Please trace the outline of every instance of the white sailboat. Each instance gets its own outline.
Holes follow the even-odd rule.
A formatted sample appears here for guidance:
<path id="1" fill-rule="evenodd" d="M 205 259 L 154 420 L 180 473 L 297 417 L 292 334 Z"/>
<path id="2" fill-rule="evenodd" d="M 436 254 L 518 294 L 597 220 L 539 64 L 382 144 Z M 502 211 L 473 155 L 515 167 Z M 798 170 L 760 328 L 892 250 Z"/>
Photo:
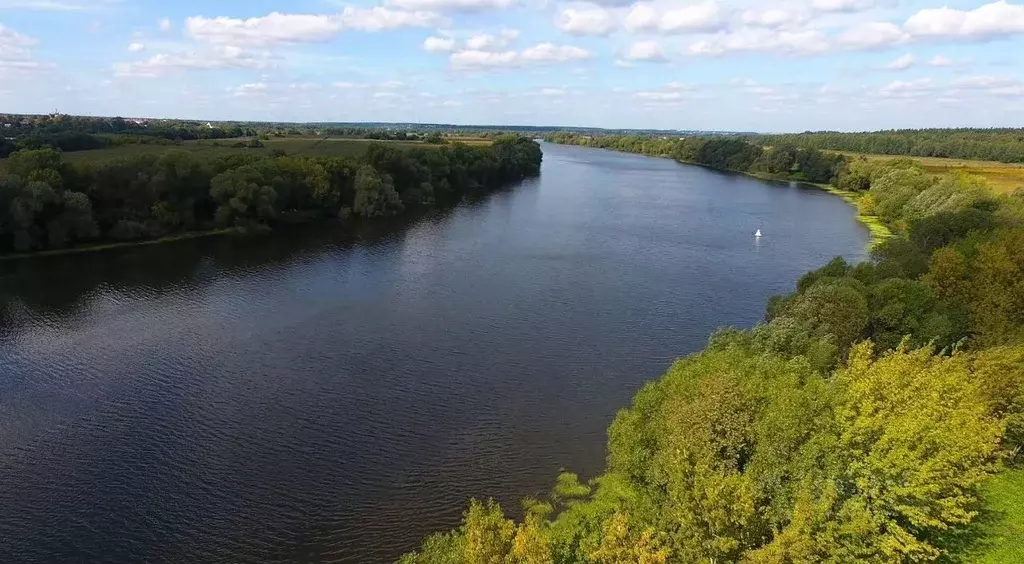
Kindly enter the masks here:
<path id="1" fill-rule="evenodd" d="M 755 234 L 756 239 L 757 238 L 761 238 L 762 236 L 761 230 L 759 229 L 758 229 Z"/>

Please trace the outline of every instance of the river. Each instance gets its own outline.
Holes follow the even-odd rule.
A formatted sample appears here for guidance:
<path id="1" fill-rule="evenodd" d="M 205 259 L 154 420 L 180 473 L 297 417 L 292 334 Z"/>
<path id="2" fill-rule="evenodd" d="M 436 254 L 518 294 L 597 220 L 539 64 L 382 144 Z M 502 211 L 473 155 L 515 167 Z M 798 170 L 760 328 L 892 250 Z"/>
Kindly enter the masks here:
<path id="1" fill-rule="evenodd" d="M 562 467 L 593 477 L 603 466 L 606 427 L 644 382 L 658 377 L 676 357 L 699 350 L 719 325 L 750 327 L 761 319 L 768 296 L 791 291 L 800 275 L 838 255 L 862 259 L 869 232 L 855 220 L 853 207 L 826 192 L 630 154 L 544 143 L 543 175 L 486 198 L 401 224 L 351 234 L 331 225 L 244 238 L 212 238 L 94 253 L 0 263 L 0 562 L 383 562 L 417 546 L 422 535 L 456 525 L 469 497 L 495 497 L 513 511 L 522 496 L 546 493 Z"/>

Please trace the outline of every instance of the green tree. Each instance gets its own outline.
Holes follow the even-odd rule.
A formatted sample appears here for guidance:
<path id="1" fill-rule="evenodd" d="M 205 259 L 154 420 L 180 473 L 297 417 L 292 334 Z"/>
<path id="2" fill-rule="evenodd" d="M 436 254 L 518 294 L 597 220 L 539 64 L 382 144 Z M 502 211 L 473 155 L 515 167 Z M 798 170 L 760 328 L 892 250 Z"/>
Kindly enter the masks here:
<path id="1" fill-rule="evenodd" d="M 358 215 L 369 218 L 391 216 L 401 212 L 404 207 L 399 194 L 395 191 L 389 176 L 380 174 L 369 165 L 364 165 L 358 169 L 355 178 L 355 193 L 353 211 Z"/>
<path id="2" fill-rule="evenodd" d="M 245 166 L 219 174 L 212 179 L 210 195 L 218 205 L 216 219 L 220 225 L 248 226 L 272 219 L 276 214 L 275 204 L 277 195 L 256 169 L 250 166 Z"/>

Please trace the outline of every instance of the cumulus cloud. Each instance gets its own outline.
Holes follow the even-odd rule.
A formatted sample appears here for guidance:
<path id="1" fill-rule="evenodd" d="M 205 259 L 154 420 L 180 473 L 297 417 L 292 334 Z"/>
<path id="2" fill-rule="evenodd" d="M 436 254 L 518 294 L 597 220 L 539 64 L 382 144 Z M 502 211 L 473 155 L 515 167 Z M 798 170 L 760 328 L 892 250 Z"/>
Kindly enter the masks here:
<path id="1" fill-rule="evenodd" d="M 563 31 L 575 35 L 592 35 L 601 36 L 609 34 L 618 26 L 611 12 L 599 7 L 591 9 L 569 9 L 563 10 L 556 19 L 556 26 Z"/>
<path id="2" fill-rule="evenodd" d="M 423 49 L 431 53 L 442 53 L 454 51 L 456 46 L 455 40 L 451 38 L 445 38 L 432 36 L 423 41 Z"/>
<path id="3" fill-rule="evenodd" d="M 915 57 L 911 54 L 905 54 L 886 65 L 886 70 L 899 71 L 907 70 L 912 67 L 916 61 Z"/>
<path id="4" fill-rule="evenodd" d="M 243 97 L 247 96 L 251 96 L 264 93 L 268 90 L 268 85 L 263 82 L 259 82 L 255 83 L 244 84 L 237 87 L 233 90 L 235 96 Z"/>
<path id="5" fill-rule="evenodd" d="M 487 34 L 482 34 L 473 36 L 466 40 L 465 47 L 468 50 L 480 50 L 484 51 L 499 50 L 507 48 L 520 34 L 517 30 L 507 29 L 502 31 L 499 35 Z"/>
<path id="6" fill-rule="evenodd" d="M 928 94 L 934 90 L 934 82 L 930 79 L 926 78 L 913 81 L 894 81 L 882 87 L 878 90 L 878 95 L 885 98 L 917 98 Z"/>
<path id="7" fill-rule="evenodd" d="M 590 58 L 591 54 L 586 50 L 578 47 L 565 45 L 557 45 L 550 43 L 542 43 L 522 51 L 521 57 L 526 61 L 543 62 L 564 62 L 582 60 Z"/>
<path id="8" fill-rule="evenodd" d="M 45 70 L 53 67 L 49 64 L 40 62 L 34 59 L 31 48 L 37 44 L 37 40 L 17 32 L 0 24 L 0 76 L 11 73 Z"/>
<path id="9" fill-rule="evenodd" d="M 135 42 L 128 45 L 128 52 L 140 52 L 146 49 L 144 43 Z"/>
<path id="10" fill-rule="evenodd" d="M 946 67 L 953 66 L 953 61 L 945 56 L 939 55 L 935 55 L 928 63 L 929 65 L 935 67 Z"/>
<path id="11" fill-rule="evenodd" d="M 171 20 L 168 18 L 164 18 L 158 22 L 159 30 L 166 32 L 171 30 L 172 24 Z"/>
<path id="12" fill-rule="evenodd" d="M 386 5 L 406 10 L 417 11 L 448 12 L 476 12 L 508 8 L 517 3 L 517 0 L 388 0 Z"/>
<path id="13" fill-rule="evenodd" d="M 453 53 L 450 57 L 450 61 L 453 67 L 467 69 L 495 68 L 516 66 L 519 62 L 519 54 L 513 51 L 496 52 L 484 51 L 465 50 Z"/>
<path id="14" fill-rule="evenodd" d="M 185 25 L 186 33 L 193 38 L 214 43 L 234 45 L 267 45 L 277 43 L 296 43 L 326 40 L 346 30 L 355 30 L 367 32 L 375 32 L 406 27 L 430 27 L 442 22 L 440 16 L 433 12 L 392 10 L 380 6 L 366 9 L 362 8 L 346 7 L 341 13 L 328 15 L 271 13 L 265 16 L 246 19 L 223 17 L 208 18 L 199 16 L 187 18 Z"/>
<path id="15" fill-rule="evenodd" d="M 906 33 L 895 24 L 888 22 L 864 22 L 853 26 L 842 32 L 838 37 L 838 42 L 845 47 L 856 49 L 875 49 L 906 42 L 909 38 Z"/>
<path id="16" fill-rule="evenodd" d="M 802 15 L 785 10 L 779 9 L 767 9 L 763 10 L 748 10 L 742 13 L 740 19 L 743 24 L 750 26 L 773 28 L 780 28 L 798 24 L 806 20 Z"/>
<path id="17" fill-rule="evenodd" d="M 519 52 L 510 50 L 504 51 L 491 51 L 468 49 L 457 51 L 450 56 L 450 61 L 453 67 L 463 69 L 507 68 L 533 64 L 562 63 L 587 59 L 591 57 L 589 51 L 578 47 L 548 43 L 542 43 Z"/>
<path id="18" fill-rule="evenodd" d="M 708 31 L 712 31 L 722 28 L 725 24 L 725 16 L 718 2 L 714 0 L 709 0 L 699 3 L 686 5 L 675 9 L 665 9 L 652 3 L 642 2 L 635 5 L 626 16 L 624 23 L 625 28 L 631 32 L 658 32 L 667 34 Z"/>
<path id="19" fill-rule="evenodd" d="M 864 11 L 874 7 L 876 3 L 875 0 L 812 0 L 812 7 L 816 10 L 822 12 L 855 12 Z"/>
<path id="20" fill-rule="evenodd" d="M 640 41 L 632 44 L 621 57 L 626 60 L 633 61 L 664 62 L 667 60 L 658 41 L 649 40 L 647 41 Z"/>
<path id="21" fill-rule="evenodd" d="M 949 38 L 969 39 L 974 38 L 980 39 L 1024 33 L 1024 5 L 1010 3 L 1004 0 L 986 4 L 972 10 L 960 10 L 947 7 L 921 10 L 909 18 L 903 26 L 906 31 L 916 37 Z"/>
<path id="22" fill-rule="evenodd" d="M 255 69 L 266 68 L 269 64 L 265 57 L 255 55 L 234 46 L 221 46 L 205 51 L 171 54 L 158 54 L 142 61 L 114 64 L 115 76 L 124 77 L 153 78 L 176 74 L 190 70 L 210 70 L 240 68 Z"/>
<path id="23" fill-rule="evenodd" d="M 769 52 L 804 55 L 824 52 L 830 48 L 828 38 L 820 31 L 813 29 L 786 31 L 780 31 L 748 27 L 722 32 L 691 43 L 686 49 L 689 54 L 697 56 L 719 56 L 732 53 L 755 52 Z"/>

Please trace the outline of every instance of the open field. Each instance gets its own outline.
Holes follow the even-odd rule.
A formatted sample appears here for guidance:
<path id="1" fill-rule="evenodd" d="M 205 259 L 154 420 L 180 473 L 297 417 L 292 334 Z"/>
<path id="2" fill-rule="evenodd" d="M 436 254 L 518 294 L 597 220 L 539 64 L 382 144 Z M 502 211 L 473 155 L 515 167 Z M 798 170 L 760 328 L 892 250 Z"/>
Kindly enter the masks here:
<path id="1" fill-rule="evenodd" d="M 363 139 L 306 137 L 294 137 L 292 138 L 274 138 L 262 142 L 264 148 L 232 148 L 232 144 L 249 139 L 230 139 L 190 141 L 175 145 L 143 144 L 132 144 L 95 150 L 71 152 L 65 154 L 65 159 L 72 161 L 104 161 L 146 154 L 159 154 L 171 150 L 185 150 L 207 158 L 214 158 L 242 154 L 267 154 L 275 150 L 281 150 L 290 155 L 317 157 L 357 157 L 363 155 L 370 144 L 376 142 L 406 148 L 435 148 L 441 146 L 411 141 L 382 141 Z M 453 138 L 449 141 L 463 143 L 470 145 L 487 145 L 491 142 L 485 138 Z M 0 167 L 4 163 L 0 158 Z"/>
<path id="2" fill-rule="evenodd" d="M 962 547 L 958 550 L 954 550 L 951 558 L 945 558 L 941 561 L 969 564 L 1015 564 L 1024 562 L 1024 469 L 1008 469 L 990 478 L 983 489 L 983 493 L 986 504 L 979 520 L 971 529 Z"/>
<path id="3" fill-rule="evenodd" d="M 889 160 L 899 158 L 910 158 L 922 164 L 926 171 L 936 174 L 940 174 L 955 171 L 961 171 L 986 178 L 993 191 L 1002 194 L 1010 194 L 1019 189 L 1024 189 L 1024 164 L 1014 164 L 989 161 L 982 161 L 928 157 L 902 157 L 890 155 L 864 155 L 855 153 L 841 152 L 851 157 L 864 157 L 870 160 Z"/>

